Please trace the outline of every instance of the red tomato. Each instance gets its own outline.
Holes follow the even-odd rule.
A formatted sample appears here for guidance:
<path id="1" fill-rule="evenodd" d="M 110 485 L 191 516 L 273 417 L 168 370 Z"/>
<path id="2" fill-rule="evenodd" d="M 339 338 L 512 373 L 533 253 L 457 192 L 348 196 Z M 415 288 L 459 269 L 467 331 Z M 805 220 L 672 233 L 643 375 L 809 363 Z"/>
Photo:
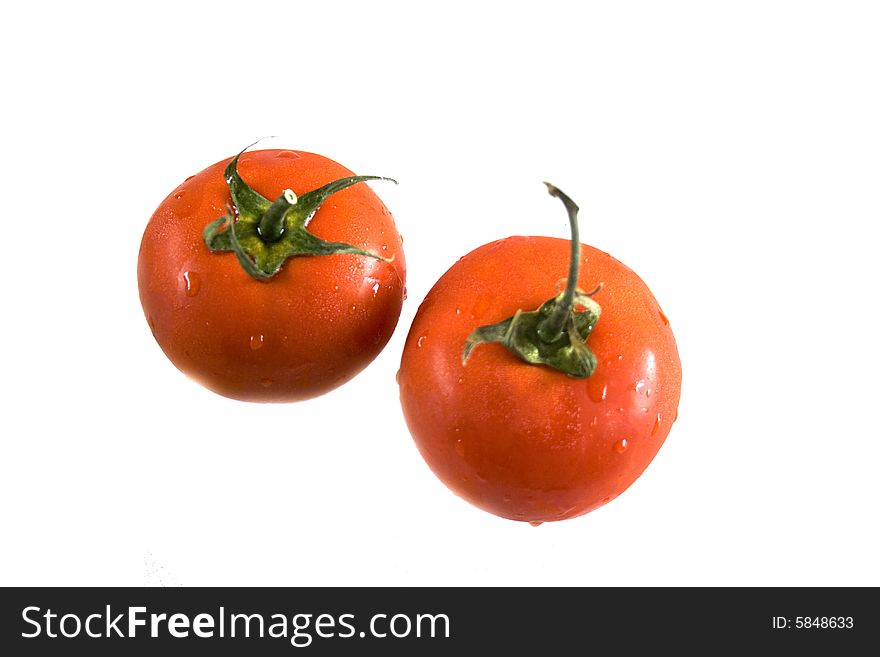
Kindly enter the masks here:
<path id="1" fill-rule="evenodd" d="M 387 209 L 366 183 L 358 182 L 328 196 L 310 219 L 304 209 L 318 197 L 306 193 L 353 174 L 348 169 L 320 155 L 291 150 L 263 150 L 243 153 L 238 161 L 240 209 L 231 198 L 232 185 L 223 178 L 231 159 L 224 160 L 187 179 L 164 200 L 150 219 L 142 240 L 138 263 L 138 280 L 141 303 L 153 334 L 165 354 L 181 371 L 220 395 L 247 401 L 290 402 L 321 395 L 347 381 L 369 364 L 387 343 L 397 323 L 404 295 L 406 270 L 401 238 Z M 243 267 L 255 268 L 256 257 L 246 257 L 240 249 L 254 248 L 256 253 L 272 254 L 294 233 L 292 219 L 299 211 L 298 239 L 326 251 L 343 250 L 331 255 L 306 255 L 283 259 L 277 273 L 256 278 Z M 276 242 L 263 239 L 252 223 L 247 234 L 244 218 L 262 216 L 261 212 L 243 215 L 243 207 L 256 199 L 262 212 L 264 202 L 286 203 Z M 214 221 L 214 239 L 226 239 L 226 250 L 209 250 L 203 231 Z M 231 221 L 218 220 L 231 204 L 229 217 L 235 218 L 237 250 L 230 250 Z M 384 257 L 390 262 L 365 255 L 359 250 Z"/>
<path id="2" fill-rule="evenodd" d="M 463 364 L 463 347 L 475 328 L 513 317 L 519 310 L 533 311 L 550 297 L 569 268 L 571 241 L 546 237 L 510 237 L 480 247 L 454 264 L 430 291 L 418 311 L 406 342 L 398 378 L 404 415 L 417 446 L 430 468 L 451 490 L 474 505 L 502 517 L 536 523 L 566 519 L 589 512 L 619 495 L 637 479 L 659 450 L 677 416 L 681 379 L 680 361 L 669 322 L 647 286 L 633 271 L 603 251 L 582 244 L 579 288 L 590 290 L 604 284 L 594 297 L 602 312 L 586 342 L 595 356 L 595 370 L 586 378 L 575 378 L 549 366 L 529 364 L 500 344 L 479 344 Z"/>

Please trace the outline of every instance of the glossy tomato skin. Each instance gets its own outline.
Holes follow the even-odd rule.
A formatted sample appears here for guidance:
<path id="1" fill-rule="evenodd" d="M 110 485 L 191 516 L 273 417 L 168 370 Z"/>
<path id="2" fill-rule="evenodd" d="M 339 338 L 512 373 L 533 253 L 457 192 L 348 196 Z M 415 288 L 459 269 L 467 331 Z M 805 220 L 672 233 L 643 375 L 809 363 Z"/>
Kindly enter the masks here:
<path id="1" fill-rule="evenodd" d="M 419 451 L 436 475 L 460 497 L 497 516 L 536 523 L 577 517 L 606 503 L 628 488 L 649 464 L 664 441 L 677 415 L 682 371 L 675 341 L 668 321 L 648 288 L 634 272 L 605 252 L 583 245 L 579 288 L 590 291 L 603 282 L 604 288 L 594 296 L 603 312 L 588 342 L 599 363 L 588 379 L 575 379 L 549 367 L 528 365 L 499 344 L 484 344 L 475 348 L 465 366 L 460 360 L 465 340 L 477 326 L 499 322 L 521 309 L 532 310 L 551 297 L 568 269 L 570 241 L 544 237 L 512 237 L 480 247 L 457 262 L 434 286 L 420 307 L 407 339 L 398 378 L 404 415 Z"/>
<path id="2" fill-rule="evenodd" d="M 231 252 L 210 252 L 201 238 L 205 225 L 223 215 L 230 197 L 223 174 L 228 158 L 187 179 L 164 200 L 150 219 L 141 243 L 138 264 L 138 282 L 141 302 L 150 328 L 163 351 L 180 370 L 212 391 L 234 399 L 261 402 L 292 402 L 318 396 L 346 382 L 368 365 L 387 343 L 397 323 L 403 301 L 406 270 L 401 238 L 389 211 L 368 185 L 360 183 L 328 197 L 308 225 L 308 230 L 324 240 L 345 242 L 394 260 L 390 263 L 357 255 L 304 256 L 288 259 L 275 277 L 265 282 L 249 277 Z M 290 150 L 262 150 L 243 153 L 237 167 L 244 181 L 271 201 L 289 187 L 298 195 L 353 173 L 343 166 L 320 155 Z"/>

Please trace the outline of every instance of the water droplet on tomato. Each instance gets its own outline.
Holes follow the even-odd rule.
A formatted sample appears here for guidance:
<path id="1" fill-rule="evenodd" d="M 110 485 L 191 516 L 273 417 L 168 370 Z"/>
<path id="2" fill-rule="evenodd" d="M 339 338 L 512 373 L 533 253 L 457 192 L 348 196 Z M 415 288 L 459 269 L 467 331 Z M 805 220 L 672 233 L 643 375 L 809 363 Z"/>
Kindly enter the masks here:
<path id="1" fill-rule="evenodd" d="M 656 434 L 660 427 L 661 423 L 661 414 L 658 412 L 656 416 L 656 419 L 652 428 L 651 433 L 652 436 Z"/>
<path id="2" fill-rule="evenodd" d="M 676 408 L 674 417 L 672 421 L 673 423 L 677 421 L 678 417 L 678 408 Z"/>
<path id="3" fill-rule="evenodd" d="M 465 452 L 465 450 L 464 445 L 461 439 L 457 439 L 455 445 L 455 450 L 459 455 L 460 456 L 464 456 Z"/>
<path id="4" fill-rule="evenodd" d="M 378 282 L 375 282 L 372 287 L 373 297 L 377 296 L 380 285 Z"/>
<path id="5" fill-rule="evenodd" d="M 461 314 L 461 310 L 458 306 L 455 311 L 456 316 Z"/>
<path id="6" fill-rule="evenodd" d="M 598 416 L 594 416 L 591 421 L 590 424 L 591 427 L 595 427 L 598 423 Z"/>
<path id="7" fill-rule="evenodd" d="M 408 291 L 406 287 L 404 287 L 402 295 L 402 299 L 405 300 L 406 300 L 408 295 Z"/>
<path id="8" fill-rule="evenodd" d="M 201 284 L 200 276 L 195 272 L 186 271 L 183 274 L 186 295 L 190 297 L 195 297 L 199 292 Z"/>
<path id="9" fill-rule="evenodd" d="M 354 303 L 351 307 L 352 312 L 353 311 L 356 311 L 357 307 Z"/>
<path id="10" fill-rule="evenodd" d="M 400 374 L 401 374 L 400 370 L 398 370 L 395 375 L 395 379 L 396 383 L 400 384 Z"/>
<path id="11" fill-rule="evenodd" d="M 644 389 L 647 383 L 643 380 L 639 380 L 634 386 L 634 388 L 637 393 Z"/>
<path id="12" fill-rule="evenodd" d="M 275 382 L 270 378 L 261 378 L 260 382 L 262 386 L 267 388 L 272 386 Z"/>
<path id="13" fill-rule="evenodd" d="M 184 182 L 187 182 L 193 178 L 194 178 L 194 175 L 191 175 L 187 177 Z"/>
<path id="14" fill-rule="evenodd" d="M 527 523 L 533 527 L 537 527 L 543 524 L 543 522 L 541 521 L 529 521 L 529 523 Z"/>
<path id="15" fill-rule="evenodd" d="M 426 334 L 423 334 L 418 338 L 417 343 L 417 348 L 421 348 L 423 344 L 426 339 Z"/>
<path id="16" fill-rule="evenodd" d="M 595 376 L 593 376 L 588 379 L 588 394 L 591 400 L 597 403 L 605 400 L 607 396 L 608 390 L 607 382 Z"/>
<path id="17" fill-rule="evenodd" d="M 625 452 L 628 446 L 628 442 L 626 438 L 618 441 L 614 444 L 613 448 L 617 453 L 622 454 Z"/>
<path id="18" fill-rule="evenodd" d="M 334 285 L 333 290 L 334 288 L 334 292 L 338 292 L 339 291 L 339 287 L 338 285 Z"/>
<path id="19" fill-rule="evenodd" d="M 250 335 L 249 344 L 251 350 L 258 350 L 262 348 L 264 344 L 264 336 L 261 334 Z"/>
<path id="20" fill-rule="evenodd" d="M 300 159 L 301 155 L 295 151 L 287 150 L 283 150 L 277 153 L 275 157 L 281 159 Z"/>
<path id="21" fill-rule="evenodd" d="M 387 246 L 388 245 L 384 244 L 381 247 L 382 252 L 387 250 Z"/>
<path id="22" fill-rule="evenodd" d="M 188 188 L 190 189 L 177 189 L 173 195 L 173 209 L 177 214 L 182 215 L 188 214 L 198 205 L 202 195 L 198 189 Z"/>
<path id="23" fill-rule="evenodd" d="M 155 323 L 152 317 L 148 317 L 147 319 L 149 328 L 150 328 L 151 332 L 155 338 L 156 329 L 155 324 Z"/>
<path id="24" fill-rule="evenodd" d="M 664 325 L 664 326 L 669 327 L 670 323 L 667 317 L 663 311 L 661 310 L 663 309 L 658 308 L 658 312 L 661 320 Z"/>

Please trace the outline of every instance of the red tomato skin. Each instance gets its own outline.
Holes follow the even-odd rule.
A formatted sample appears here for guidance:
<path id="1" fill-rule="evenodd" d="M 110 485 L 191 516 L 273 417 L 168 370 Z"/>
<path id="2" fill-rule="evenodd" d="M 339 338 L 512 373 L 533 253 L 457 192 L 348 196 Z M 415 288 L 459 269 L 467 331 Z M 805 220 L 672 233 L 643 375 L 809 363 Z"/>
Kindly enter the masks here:
<path id="1" fill-rule="evenodd" d="M 535 523 L 567 519 L 587 513 L 615 498 L 633 483 L 656 455 L 676 418 L 681 386 L 681 367 L 675 340 L 666 318 L 647 286 L 633 271 L 603 251 L 583 245 L 579 288 L 590 291 L 603 282 L 605 287 L 594 297 L 603 312 L 588 342 L 598 361 L 597 369 L 588 379 L 575 379 L 549 367 L 526 364 L 500 344 L 484 344 L 475 348 L 465 366 L 461 361 L 462 348 L 472 329 L 510 317 L 519 309 L 532 310 L 551 297 L 568 269 L 570 241 L 545 237 L 511 237 L 482 246 L 458 261 L 433 287 L 418 310 L 405 345 L 398 379 L 404 416 L 418 448 L 430 468 L 455 493 L 476 506 L 501 517 Z"/>
<path id="2" fill-rule="evenodd" d="M 223 174 L 228 158 L 187 179 L 162 202 L 149 221 L 142 240 L 138 262 L 138 281 L 140 298 L 148 323 L 160 347 L 177 368 L 212 391 L 237 400 L 261 402 L 293 402 L 321 395 L 351 379 L 380 353 L 396 327 L 404 295 L 406 268 L 401 239 L 390 213 L 371 188 L 362 182 L 329 197 L 310 221 L 308 229 L 322 239 L 345 242 L 394 260 L 390 263 L 355 255 L 305 256 L 288 259 L 278 274 L 267 282 L 249 277 L 231 252 L 213 253 L 206 246 L 201 235 L 205 225 L 224 214 L 230 196 Z M 298 195 L 353 173 L 327 157 L 305 152 L 273 149 L 245 152 L 237 165 L 243 180 L 271 201 L 289 187 Z"/>

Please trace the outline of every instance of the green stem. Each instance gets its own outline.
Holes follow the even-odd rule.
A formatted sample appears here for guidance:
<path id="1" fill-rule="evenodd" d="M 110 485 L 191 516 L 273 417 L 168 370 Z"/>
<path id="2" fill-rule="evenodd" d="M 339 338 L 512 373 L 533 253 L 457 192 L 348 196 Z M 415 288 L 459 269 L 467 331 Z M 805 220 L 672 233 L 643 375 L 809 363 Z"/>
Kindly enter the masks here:
<path id="1" fill-rule="evenodd" d="M 548 343 L 556 342 L 566 329 L 566 323 L 574 307 L 574 301 L 580 266 L 580 251 L 579 230 L 577 218 L 579 208 L 566 194 L 550 183 L 544 182 L 551 196 L 559 198 L 565 206 L 568 213 L 571 233 L 571 251 L 567 283 L 562 297 L 556 306 L 552 315 L 539 323 L 537 331 L 540 338 Z"/>
<path id="2" fill-rule="evenodd" d="M 601 284 L 588 294 L 577 288 L 581 255 L 577 218 L 578 206 L 566 195 L 553 185 L 545 183 L 550 194 L 560 199 L 567 208 L 571 230 L 571 252 L 567 284 L 563 292 L 543 303 L 538 309 L 531 311 L 519 310 L 513 315 L 496 323 L 476 327 L 466 339 L 462 355 L 462 364 L 466 363 L 477 346 L 489 343 L 499 343 L 528 364 L 548 366 L 576 378 L 590 377 L 597 367 L 597 358 L 586 343 L 601 315 L 601 307 L 591 297 L 601 289 Z"/>
<path id="3" fill-rule="evenodd" d="M 272 204 L 259 221 L 257 228 L 259 236 L 266 242 L 273 243 L 281 239 L 285 229 L 285 219 L 288 212 L 297 202 L 297 198 L 292 190 L 286 189 Z"/>

